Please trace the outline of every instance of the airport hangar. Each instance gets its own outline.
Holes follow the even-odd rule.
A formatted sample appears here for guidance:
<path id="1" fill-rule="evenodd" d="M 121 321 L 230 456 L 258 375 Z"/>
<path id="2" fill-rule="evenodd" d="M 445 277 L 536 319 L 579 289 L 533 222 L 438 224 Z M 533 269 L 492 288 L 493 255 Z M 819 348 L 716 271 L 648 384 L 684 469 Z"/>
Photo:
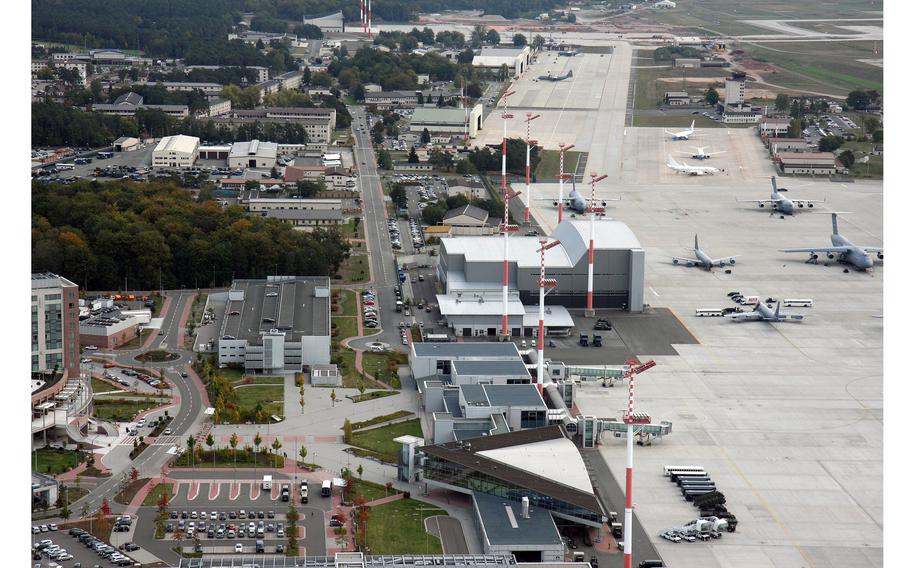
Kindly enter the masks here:
<path id="1" fill-rule="evenodd" d="M 499 236 L 466 236 L 441 239 L 440 256 L 437 272 L 445 292 L 436 296 L 441 314 L 457 336 L 479 336 L 496 335 L 500 332 L 502 313 L 503 238 Z M 611 308 L 639 312 L 643 310 L 644 280 L 644 251 L 631 229 L 620 220 L 599 218 L 594 221 L 594 264 L 593 305 L 595 309 Z M 568 310 L 586 308 L 590 220 L 565 220 L 555 228 L 550 238 L 561 243 L 545 252 L 546 278 L 557 280 L 557 287 L 547 294 L 545 302 L 545 334 L 566 334 L 575 325 Z M 537 333 L 540 263 L 540 236 L 511 236 L 509 240 L 509 315 L 510 335 L 517 337 L 535 337 Z"/>
<path id="2" fill-rule="evenodd" d="M 271 276 L 264 280 L 235 280 L 229 290 L 218 341 L 218 362 L 220 368 L 229 364 L 240 365 L 248 372 L 301 372 L 302 367 L 329 363 L 331 336 L 330 318 L 331 300 L 330 279 L 325 277 Z"/>

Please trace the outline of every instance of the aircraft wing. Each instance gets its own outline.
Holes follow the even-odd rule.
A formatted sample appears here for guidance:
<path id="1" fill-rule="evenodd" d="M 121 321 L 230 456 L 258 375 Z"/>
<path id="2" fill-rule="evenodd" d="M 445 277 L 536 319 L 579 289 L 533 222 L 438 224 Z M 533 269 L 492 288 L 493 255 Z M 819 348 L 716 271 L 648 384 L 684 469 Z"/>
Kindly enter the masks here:
<path id="1" fill-rule="evenodd" d="M 852 247 L 842 246 L 829 246 L 825 247 L 803 248 L 796 248 L 780 249 L 781 252 L 794 253 L 800 252 L 817 253 L 844 253 L 850 251 Z"/>
<path id="2" fill-rule="evenodd" d="M 757 320 L 762 318 L 759 312 L 755 311 L 751 311 L 749 312 L 737 312 L 726 314 L 723 316 L 734 320 Z"/>
<path id="3" fill-rule="evenodd" d="M 731 260 L 732 261 L 742 255 L 734 255 L 732 256 L 725 257 L 714 259 L 712 259 L 715 265 L 716 264 L 731 264 Z"/>
<path id="4" fill-rule="evenodd" d="M 684 263 L 688 264 L 690 263 L 697 266 L 702 264 L 701 260 L 682 257 L 671 257 L 674 264 L 680 263 Z"/>
<path id="5" fill-rule="evenodd" d="M 779 314 L 779 319 L 783 321 L 784 320 L 800 321 L 803 320 L 805 316 L 801 314 Z"/>
<path id="6" fill-rule="evenodd" d="M 761 199 L 743 200 L 737 199 L 737 202 L 742 203 L 765 203 L 769 204 L 774 203 L 779 201 L 781 200 L 769 199 Z"/>
<path id="7" fill-rule="evenodd" d="M 826 201 L 824 200 L 817 200 L 797 199 L 792 199 L 791 201 L 795 204 L 799 205 L 802 204 L 807 204 L 822 203 Z"/>
<path id="8" fill-rule="evenodd" d="M 869 252 L 883 252 L 883 247 L 861 247 L 864 251 Z"/>

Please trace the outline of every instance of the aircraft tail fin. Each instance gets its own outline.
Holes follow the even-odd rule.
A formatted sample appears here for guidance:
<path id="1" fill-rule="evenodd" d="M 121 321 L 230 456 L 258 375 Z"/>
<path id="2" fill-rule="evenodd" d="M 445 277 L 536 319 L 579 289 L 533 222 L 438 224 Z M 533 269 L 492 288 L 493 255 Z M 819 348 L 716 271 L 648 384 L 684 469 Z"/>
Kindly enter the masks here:
<path id="1" fill-rule="evenodd" d="M 567 77 L 568 78 L 574 77 L 573 76 L 573 71 L 571 70 L 569 70 Z"/>
<path id="2" fill-rule="evenodd" d="M 832 230 L 834 235 L 838 235 L 839 234 L 837 222 L 837 213 L 835 212 L 836 213 L 831 213 L 832 219 Z"/>
<path id="3" fill-rule="evenodd" d="M 771 178 L 772 190 L 772 199 L 777 199 L 778 197 L 778 190 L 776 180 L 776 176 L 772 176 Z"/>
<path id="4" fill-rule="evenodd" d="M 775 313 L 775 317 L 776 319 L 780 319 L 780 301 L 778 301 L 776 306 Z"/>
<path id="5" fill-rule="evenodd" d="M 695 120 L 693 119 L 690 126 L 690 130 L 694 131 Z"/>
<path id="6" fill-rule="evenodd" d="M 696 233 L 695 238 L 695 250 L 699 250 L 698 237 Z"/>
<path id="7" fill-rule="evenodd" d="M 671 156 L 673 155 L 668 155 L 668 165 L 673 166 L 677 166 L 679 165 L 677 161 Z"/>

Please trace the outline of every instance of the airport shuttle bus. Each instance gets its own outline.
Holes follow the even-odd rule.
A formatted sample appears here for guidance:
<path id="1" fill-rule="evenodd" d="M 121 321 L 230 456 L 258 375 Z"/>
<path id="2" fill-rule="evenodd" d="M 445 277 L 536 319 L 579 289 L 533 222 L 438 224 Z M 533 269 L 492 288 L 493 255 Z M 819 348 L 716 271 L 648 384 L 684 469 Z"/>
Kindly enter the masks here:
<path id="1" fill-rule="evenodd" d="M 674 477 L 682 475 L 695 474 L 706 474 L 705 468 L 698 466 L 664 466 L 664 475 L 670 477 Z"/>
<path id="2" fill-rule="evenodd" d="M 813 299 L 784 299 L 782 302 L 785 307 L 813 307 Z"/>

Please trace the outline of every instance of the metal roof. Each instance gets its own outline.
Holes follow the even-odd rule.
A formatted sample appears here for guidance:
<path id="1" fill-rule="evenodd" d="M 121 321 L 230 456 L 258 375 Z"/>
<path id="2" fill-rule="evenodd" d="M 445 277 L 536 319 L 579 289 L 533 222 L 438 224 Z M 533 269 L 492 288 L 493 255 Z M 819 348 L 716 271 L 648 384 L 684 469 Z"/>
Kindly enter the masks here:
<path id="1" fill-rule="evenodd" d="M 574 321 L 572 317 L 565 306 L 559 305 L 547 305 L 545 300 L 544 327 L 574 327 Z M 539 323 L 539 305 L 525 305 L 526 312 L 522 317 L 522 325 L 526 327 L 531 327 Z"/>
<path id="2" fill-rule="evenodd" d="M 436 295 L 440 313 L 445 316 L 475 315 L 502 315 L 502 300 L 469 297 L 460 298 L 450 295 Z M 508 311 L 509 315 L 523 316 L 526 312 L 520 300 L 510 298 L 508 305 Z"/>
<path id="3" fill-rule="evenodd" d="M 414 110 L 411 122 L 412 127 L 416 125 L 431 124 L 436 125 L 441 124 L 464 125 L 466 116 L 465 109 L 449 108 L 425 108 L 421 107 Z"/>
<path id="4" fill-rule="evenodd" d="M 525 376 L 531 378 L 527 368 L 521 359 L 512 359 L 485 361 L 461 360 L 452 362 L 453 373 L 461 375 L 477 375 L 494 376 L 494 375 Z"/>
<path id="5" fill-rule="evenodd" d="M 455 343 L 433 343 L 419 342 L 412 344 L 412 350 L 416 356 L 432 356 L 444 358 L 477 357 L 498 358 L 505 358 L 512 357 L 521 359 L 517 348 L 512 342 L 477 342 Z"/>
<path id="6" fill-rule="evenodd" d="M 179 152 L 192 153 L 199 147 L 200 138 L 183 135 L 175 135 L 162 138 L 154 150 L 154 152 Z"/>
<path id="7" fill-rule="evenodd" d="M 232 146 L 229 154 L 229 158 L 234 158 L 252 156 L 267 158 L 277 158 L 278 144 L 273 142 L 264 142 L 254 139 L 255 140 L 240 142 L 235 142 Z"/>
<path id="8" fill-rule="evenodd" d="M 641 245 L 637 238 L 628 226 L 623 222 L 613 219 L 595 219 L 594 224 L 594 250 L 621 250 L 642 249 Z M 558 239 L 571 260 L 573 266 L 585 257 L 588 251 L 590 230 L 591 224 L 590 220 L 565 220 L 555 228 L 551 238 Z M 539 264 L 539 256 L 536 264 Z"/>
<path id="9" fill-rule="evenodd" d="M 473 497 L 475 509 L 482 524 L 482 529 L 492 546 L 527 546 L 562 545 L 561 536 L 550 513 L 546 508 L 530 507 L 530 516 L 526 519 L 521 516 L 522 505 L 520 501 L 515 501 L 474 491 Z"/>
<path id="10" fill-rule="evenodd" d="M 535 406 L 546 408 L 546 405 L 536 385 L 530 384 L 494 385 L 486 384 L 482 386 L 487 399 L 492 406 Z M 460 388 L 464 389 L 464 385 Z"/>

